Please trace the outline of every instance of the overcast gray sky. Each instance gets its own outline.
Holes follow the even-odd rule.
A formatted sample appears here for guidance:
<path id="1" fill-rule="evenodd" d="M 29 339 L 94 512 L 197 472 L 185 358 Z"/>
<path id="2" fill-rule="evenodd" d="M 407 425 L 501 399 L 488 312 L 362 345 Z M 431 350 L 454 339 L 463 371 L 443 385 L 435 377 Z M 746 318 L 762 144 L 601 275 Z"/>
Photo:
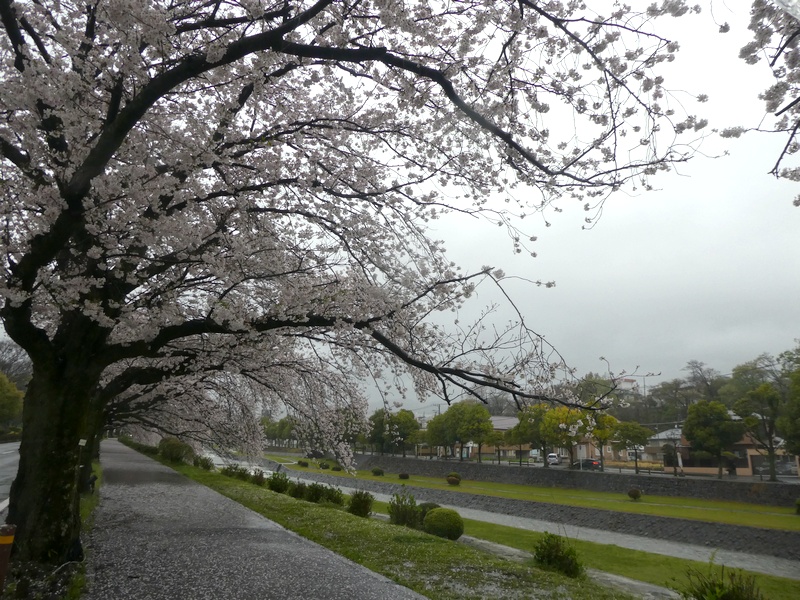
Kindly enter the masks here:
<path id="1" fill-rule="evenodd" d="M 510 281 L 506 283 L 530 324 L 561 352 L 578 373 L 605 372 L 604 356 L 615 372 L 638 369 L 637 374 L 662 373 L 646 380 L 647 387 L 662 380 L 685 377 L 684 367 L 689 360 L 699 360 L 723 373 L 763 352 L 777 353 L 794 347 L 800 335 L 800 210 L 791 203 L 800 190 L 800 184 L 778 180 L 768 174 L 786 140 L 779 135 L 749 134 L 737 140 L 710 137 L 700 148 L 702 152 L 676 172 L 651 180 L 658 190 L 635 195 L 620 193 L 608 199 L 601 219 L 592 230 L 581 230 L 585 214 L 580 206 L 562 202 L 564 213 L 546 215 L 553 226 L 534 225 L 536 259 L 513 256 L 503 232 L 484 226 L 476 238 L 470 228 L 439 226 L 452 258 L 468 270 L 487 264 L 505 269 L 506 274 L 557 282 L 556 288 L 546 289 Z M 667 80 L 667 86 L 710 95 L 710 101 L 701 106 L 711 128 L 758 125 L 765 113 L 757 95 L 772 81 L 766 64 L 751 66 L 738 59 L 739 48 L 751 39 L 746 27 L 749 3 L 741 3 L 738 15 L 715 2 L 713 17 L 706 3 L 702 16 L 679 20 L 673 35 L 681 44 L 680 57 Z M 730 34 L 718 34 L 718 24 L 728 21 L 732 27 Z M 710 158 L 701 154 L 717 155 L 727 150 L 730 156 Z"/>

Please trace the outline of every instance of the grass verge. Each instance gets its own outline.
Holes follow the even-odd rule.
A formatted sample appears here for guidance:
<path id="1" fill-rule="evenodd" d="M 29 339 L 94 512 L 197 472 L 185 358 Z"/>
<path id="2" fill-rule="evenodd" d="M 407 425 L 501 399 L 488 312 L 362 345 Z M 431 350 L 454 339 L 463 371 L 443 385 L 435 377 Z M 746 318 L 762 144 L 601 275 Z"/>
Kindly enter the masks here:
<path id="1" fill-rule="evenodd" d="M 617 546 L 571 539 L 571 543 L 575 546 L 585 567 L 664 587 L 684 590 L 688 582 L 688 573 L 691 568 L 704 573 L 710 568 L 708 563 L 633 550 Z M 544 533 L 468 519 L 464 519 L 465 535 L 530 552 Z M 767 599 L 774 600 L 795 600 L 800 597 L 800 581 L 748 571 L 741 571 L 754 577 L 757 585 Z M 388 503 L 376 501 L 373 506 L 374 512 L 388 516 Z"/>

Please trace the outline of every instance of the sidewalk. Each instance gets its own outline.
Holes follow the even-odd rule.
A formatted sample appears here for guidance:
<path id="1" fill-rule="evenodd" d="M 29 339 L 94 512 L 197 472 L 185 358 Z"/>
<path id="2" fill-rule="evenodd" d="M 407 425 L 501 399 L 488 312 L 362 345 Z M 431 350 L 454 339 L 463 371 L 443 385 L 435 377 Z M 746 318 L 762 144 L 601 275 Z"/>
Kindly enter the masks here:
<path id="1" fill-rule="evenodd" d="M 313 599 L 336 600 L 419 600 L 423 597 L 332 552 L 304 539 L 225 497 L 128 448 L 115 440 L 106 440 L 102 444 L 101 462 L 103 469 L 102 497 L 88 545 L 86 600 L 228 600 L 300 600 Z"/>

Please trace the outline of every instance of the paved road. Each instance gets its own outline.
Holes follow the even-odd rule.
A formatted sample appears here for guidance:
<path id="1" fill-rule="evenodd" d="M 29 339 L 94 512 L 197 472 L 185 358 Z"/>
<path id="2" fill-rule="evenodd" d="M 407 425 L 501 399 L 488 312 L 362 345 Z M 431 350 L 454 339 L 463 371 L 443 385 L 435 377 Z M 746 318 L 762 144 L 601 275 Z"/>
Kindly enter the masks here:
<path id="1" fill-rule="evenodd" d="M 9 497 L 11 484 L 16 476 L 19 460 L 19 442 L 13 442 L 0 444 L 0 521 L 4 521 Z"/>
<path id="2" fill-rule="evenodd" d="M 419 600 L 423 597 L 289 531 L 215 492 L 186 478 L 113 440 L 103 441 L 101 456 L 104 479 L 101 502 L 96 514 L 95 527 L 89 537 L 87 571 L 89 587 L 84 600 L 185 600 L 218 600 L 235 598 L 239 600 L 302 600 L 318 598 L 329 600 Z"/>

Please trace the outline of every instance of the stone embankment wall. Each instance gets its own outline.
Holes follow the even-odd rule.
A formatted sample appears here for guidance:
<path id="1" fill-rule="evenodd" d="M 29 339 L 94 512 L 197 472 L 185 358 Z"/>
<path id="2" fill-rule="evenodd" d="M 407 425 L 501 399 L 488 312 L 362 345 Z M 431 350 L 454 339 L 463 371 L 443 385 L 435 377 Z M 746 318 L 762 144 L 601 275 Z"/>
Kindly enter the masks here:
<path id="1" fill-rule="evenodd" d="M 481 481 L 539 486 L 548 486 L 623 493 L 634 487 L 641 489 L 645 494 L 678 497 L 685 497 L 746 502 L 772 506 L 793 507 L 800 496 L 800 485 L 793 483 L 739 480 L 735 478 L 716 479 L 710 478 L 676 477 L 672 474 L 621 474 L 610 471 L 605 473 L 547 468 L 540 466 L 509 466 L 486 463 L 463 462 L 456 460 L 434 460 L 375 455 L 356 455 L 357 469 L 369 469 L 379 467 L 390 473 L 406 473 L 444 478 L 449 472 L 456 471 L 465 479 Z"/>

